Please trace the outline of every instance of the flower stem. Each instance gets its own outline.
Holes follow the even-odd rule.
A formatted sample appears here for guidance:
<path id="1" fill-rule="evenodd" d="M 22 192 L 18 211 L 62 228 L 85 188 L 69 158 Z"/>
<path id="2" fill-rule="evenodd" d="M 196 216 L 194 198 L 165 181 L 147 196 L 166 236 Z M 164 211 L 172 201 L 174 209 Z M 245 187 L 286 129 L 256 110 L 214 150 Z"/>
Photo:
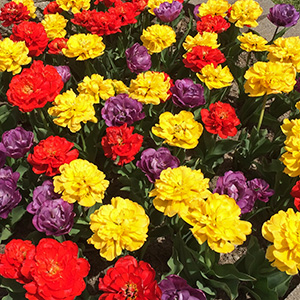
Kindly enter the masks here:
<path id="1" fill-rule="evenodd" d="M 274 40 L 279 28 L 279 26 L 277 26 L 273 36 L 270 42 L 271 44 L 273 41 Z"/>
<path id="2" fill-rule="evenodd" d="M 267 100 L 267 94 L 265 94 L 263 100 L 263 102 L 261 111 L 257 127 L 257 131 L 259 131 L 262 123 L 265 110 L 265 108 Z"/>

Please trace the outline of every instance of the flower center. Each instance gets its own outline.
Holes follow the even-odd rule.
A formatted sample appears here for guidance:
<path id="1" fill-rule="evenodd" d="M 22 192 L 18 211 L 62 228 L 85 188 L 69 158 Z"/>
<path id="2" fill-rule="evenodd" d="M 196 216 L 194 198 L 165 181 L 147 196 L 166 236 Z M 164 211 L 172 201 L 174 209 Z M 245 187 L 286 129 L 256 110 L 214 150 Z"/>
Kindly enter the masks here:
<path id="1" fill-rule="evenodd" d="M 129 300 L 135 300 L 137 298 L 138 294 L 138 290 L 136 284 L 132 283 L 126 283 L 126 285 L 122 288 L 124 299 Z"/>
<path id="2" fill-rule="evenodd" d="M 223 112 L 220 113 L 219 116 L 220 119 L 227 119 L 228 117 L 227 113 L 223 111 Z"/>
<path id="3" fill-rule="evenodd" d="M 52 261 L 49 267 L 48 268 L 47 273 L 51 275 L 55 275 L 57 272 L 61 270 L 60 266 L 59 266 L 58 262 Z"/>
<path id="4" fill-rule="evenodd" d="M 26 94 L 30 94 L 33 93 L 33 87 L 29 85 L 24 85 L 22 89 L 22 92 Z"/>

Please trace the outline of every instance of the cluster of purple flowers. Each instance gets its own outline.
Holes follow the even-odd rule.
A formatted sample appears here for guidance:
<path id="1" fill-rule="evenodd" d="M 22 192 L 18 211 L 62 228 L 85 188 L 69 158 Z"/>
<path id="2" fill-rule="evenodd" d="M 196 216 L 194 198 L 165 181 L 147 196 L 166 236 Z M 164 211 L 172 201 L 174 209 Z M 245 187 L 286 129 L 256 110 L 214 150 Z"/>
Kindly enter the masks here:
<path id="1" fill-rule="evenodd" d="M 138 74 L 142 72 L 144 72 L 150 69 L 152 65 L 151 56 L 148 52 L 146 47 L 143 46 L 138 43 L 135 43 L 135 44 L 126 50 L 125 53 L 127 65 L 131 72 Z"/>
<path id="2" fill-rule="evenodd" d="M 297 24 L 297 23 L 299 19 L 300 15 L 292 4 L 278 4 L 271 8 L 267 17 L 274 25 L 278 26 L 287 27 L 291 27 Z"/>
<path id="3" fill-rule="evenodd" d="M 173 156 L 167 148 L 162 147 L 157 150 L 153 149 L 154 148 L 149 148 L 143 151 L 141 155 L 141 159 L 136 163 L 137 167 L 141 169 L 145 174 L 150 182 L 154 183 L 156 179 L 159 179 L 161 171 L 168 168 L 176 168 L 180 166 L 180 161 L 177 157 Z"/>
<path id="4" fill-rule="evenodd" d="M 6 156 L 11 157 L 15 159 L 23 157 L 31 148 L 33 144 L 33 141 L 34 137 L 33 132 L 29 131 L 27 131 L 21 127 L 17 127 L 15 128 L 10 130 L 3 133 L 2 136 L 2 141 L 0 144 L 0 151 Z"/>
<path id="5" fill-rule="evenodd" d="M 270 189 L 268 184 L 265 180 L 256 178 L 248 181 L 242 172 L 238 171 L 229 171 L 225 172 L 224 176 L 219 177 L 217 181 L 216 187 L 213 192 L 221 194 L 225 194 L 234 199 L 235 199 L 238 205 L 241 209 L 241 214 L 251 212 L 257 199 L 263 202 L 268 202 L 270 197 L 274 194 L 274 190 Z"/>
<path id="6" fill-rule="evenodd" d="M 34 215 L 32 221 L 33 225 L 38 231 L 43 232 L 47 235 L 59 236 L 70 232 L 74 223 L 75 214 L 73 211 L 73 204 L 69 204 L 69 203 L 60 198 L 60 195 L 55 193 L 52 181 L 48 180 L 45 180 L 42 185 L 34 189 L 33 194 L 33 200 L 27 207 L 28 212 Z"/>
<path id="7" fill-rule="evenodd" d="M 162 300 L 206 300 L 206 297 L 204 293 L 199 289 L 197 289 L 193 288 L 187 284 L 186 280 L 177 275 L 169 275 L 163 280 L 159 283 L 159 286 L 162 292 Z"/>
<path id="8" fill-rule="evenodd" d="M 71 73 L 70 68 L 66 65 L 62 65 L 60 66 L 55 66 L 55 68 L 61 77 L 63 82 L 65 83 L 68 82 L 71 77 Z"/>
<path id="9" fill-rule="evenodd" d="M 106 101 L 104 106 L 101 111 L 102 118 L 104 119 L 107 126 L 121 126 L 127 122 L 127 125 L 131 125 L 135 122 L 145 118 L 145 114 L 146 113 L 142 112 L 143 106 L 141 103 L 136 100 L 131 98 L 126 94 L 120 94 L 114 96 L 116 97 L 111 97 Z"/>
<path id="10" fill-rule="evenodd" d="M 166 2 L 161 3 L 158 8 L 156 8 L 153 10 L 156 16 L 163 22 L 171 22 L 176 19 L 179 15 L 183 7 L 182 3 L 181 3 L 177 1 L 173 1 L 172 3 Z"/>
<path id="11" fill-rule="evenodd" d="M 16 172 L 12 172 L 14 171 L 9 167 L 5 167 L 1 169 L 0 170 L 0 217 L 5 219 L 9 216 L 8 215 L 12 210 L 12 209 L 18 205 L 22 198 L 20 193 L 18 189 L 17 188 L 17 182 L 20 176 L 20 173 Z"/>
<path id="12" fill-rule="evenodd" d="M 32 147 L 33 143 L 34 136 L 32 132 L 24 130 L 22 127 L 17 127 L 8 131 L 7 131 L 2 134 L 2 140 L 0 144 L 0 211 L 0 218 L 6 219 L 13 208 L 18 205 L 22 198 L 20 193 L 17 187 L 17 182 L 20 176 L 20 173 L 14 172 L 11 167 L 3 167 L 6 161 L 6 157 L 10 157 L 16 159 L 23 157 L 30 149 Z"/>
<path id="13" fill-rule="evenodd" d="M 200 84 L 195 84 L 192 79 L 187 78 L 180 80 L 176 80 L 174 85 L 170 90 L 172 93 L 172 100 L 174 104 L 182 108 L 188 107 L 189 108 L 193 108 L 198 106 L 203 105 L 206 103 L 204 96 L 204 90 L 202 85 Z"/>

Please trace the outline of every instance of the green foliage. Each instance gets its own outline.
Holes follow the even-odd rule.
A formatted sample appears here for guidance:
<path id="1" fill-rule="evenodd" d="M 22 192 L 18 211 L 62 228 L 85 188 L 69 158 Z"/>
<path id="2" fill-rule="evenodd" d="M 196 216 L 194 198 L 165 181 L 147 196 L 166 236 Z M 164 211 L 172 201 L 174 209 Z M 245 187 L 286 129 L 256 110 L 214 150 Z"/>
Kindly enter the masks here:
<path id="1" fill-rule="evenodd" d="M 241 271 L 246 273 L 253 277 L 255 280 L 248 282 L 242 283 L 244 284 L 240 287 L 251 295 L 254 299 L 259 300 L 268 299 L 272 299 L 276 300 L 283 296 L 286 292 L 288 288 L 290 281 L 292 277 L 283 272 L 282 272 L 275 268 L 271 267 L 269 262 L 265 259 L 265 251 L 259 246 L 257 238 L 252 236 L 247 247 L 247 251 L 246 255 L 239 260 L 236 264 L 237 268 Z"/>

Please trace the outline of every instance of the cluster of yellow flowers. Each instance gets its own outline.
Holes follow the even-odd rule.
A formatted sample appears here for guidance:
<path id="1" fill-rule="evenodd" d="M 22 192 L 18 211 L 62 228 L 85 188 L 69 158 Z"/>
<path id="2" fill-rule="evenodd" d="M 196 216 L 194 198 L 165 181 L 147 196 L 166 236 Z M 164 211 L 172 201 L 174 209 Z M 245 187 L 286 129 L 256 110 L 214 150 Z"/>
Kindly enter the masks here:
<path id="1" fill-rule="evenodd" d="M 285 272 L 289 275 L 297 275 L 300 268 L 300 238 L 299 234 L 300 230 L 300 212 L 295 212 L 290 208 L 285 212 L 281 210 L 276 214 L 272 216 L 270 220 L 264 223 L 262 227 L 262 234 L 264 238 L 273 243 L 273 245 L 269 246 L 266 253 L 266 258 L 271 262 L 273 266 L 279 269 L 280 271 Z"/>
<path id="2" fill-rule="evenodd" d="M 300 72 L 300 39 L 298 35 L 297 37 L 279 38 L 274 41 L 273 45 L 270 45 L 269 49 L 267 50 L 269 51 L 268 58 L 271 62 L 276 62 L 291 63 L 295 68 L 297 72 Z"/>
<path id="3" fill-rule="evenodd" d="M 90 223 L 90 227 L 94 234 L 88 239 L 88 243 L 93 244 L 95 248 L 100 250 L 100 255 L 110 261 L 121 254 L 123 249 L 134 251 L 142 247 L 147 238 L 148 227 L 150 221 L 142 206 L 128 199 L 124 199 L 120 197 L 115 197 L 111 199 L 111 204 L 103 205 L 90 216 L 91 221 Z"/>
<path id="4" fill-rule="evenodd" d="M 102 55 L 104 52 L 105 46 L 106 45 L 102 42 L 103 38 L 95 34 L 86 34 L 80 33 L 82 34 L 77 34 L 73 35 L 68 39 L 67 44 L 67 48 L 62 49 L 62 51 L 65 56 L 73 58 L 73 57 L 77 57 L 76 61 L 77 60 L 86 60 L 91 58 L 92 59 Z"/>
<path id="5" fill-rule="evenodd" d="M 268 62 L 266 63 L 262 62 L 258 62 L 246 72 L 245 77 L 247 81 L 245 85 L 245 89 L 246 93 L 250 93 L 250 96 L 260 96 L 264 94 L 274 94 L 283 92 L 288 93 L 293 90 L 294 86 L 296 82 L 295 78 L 296 74 L 295 68 L 291 64 L 275 62 Z M 283 73 L 286 76 L 282 76 Z"/>
<path id="6" fill-rule="evenodd" d="M 82 82 L 78 84 L 78 88 L 77 89 L 79 93 L 87 94 L 92 96 L 93 98 L 94 96 L 94 103 L 99 103 L 101 98 L 102 100 L 106 100 L 111 97 L 115 96 L 116 94 L 123 93 L 128 93 L 128 89 L 126 85 L 121 81 L 109 79 L 104 79 L 104 77 L 98 74 L 92 74 L 91 77 L 87 76 L 85 76 Z"/>
<path id="7" fill-rule="evenodd" d="M 215 69 L 212 63 L 211 65 L 207 65 L 201 69 L 201 73 L 197 73 L 196 75 L 200 80 L 206 84 L 206 85 L 210 90 L 214 88 L 216 89 L 220 89 L 224 87 L 229 86 L 231 85 L 234 79 L 227 65 L 223 69 L 221 65 L 218 65 Z"/>
<path id="8" fill-rule="evenodd" d="M 151 26 L 150 26 L 143 30 L 143 33 L 140 38 L 143 43 L 143 46 L 145 46 L 150 54 L 156 53 L 160 53 L 163 50 L 169 47 L 174 43 L 176 42 L 176 35 L 174 30 L 170 26 L 166 25 L 163 25 L 155 24 Z"/>
<path id="9" fill-rule="evenodd" d="M 46 14 L 41 22 L 42 26 L 43 25 L 48 37 L 50 41 L 54 40 L 56 38 L 63 38 L 66 36 L 67 32 L 65 28 L 67 24 L 68 20 L 58 13 L 54 14 Z"/>
<path id="10" fill-rule="evenodd" d="M 177 168 L 168 168 L 162 171 L 160 175 L 160 178 L 155 181 L 155 188 L 150 192 L 149 196 L 151 197 L 155 196 L 153 203 L 156 209 L 168 216 L 171 217 L 178 213 L 180 216 L 187 211 L 190 204 L 196 199 L 201 199 L 206 198 L 212 193 L 208 190 L 209 186 L 209 179 L 205 178 L 201 170 L 193 170 L 185 166 L 181 166 Z"/>
<path id="11" fill-rule="evenodd" d="M 296 177 L 300 175 L 300 123 L 300 119 L 290 120 L 284 118 L 283 124 L 281 128 L 283 132 L 286 136 L 285 144 L 285 148 L 286 152 L 282 154 L 280 159 L 285 166 L 284 172 L 292 177 Z M 300 104 L 298 101 L 296 108 L 300 109 Z"/>
<path id="12" fill-rule="evenodd" d="M 98 121 L 95 116 L 95 112 L 93 104 L 95 103 L 95 98 L 88 94 L 80 94 L 77 96 L 72 89 L 70 89 L 62 94 L 58 95 L 53 102 L 53 106 L 48 109 L 48 114 L 56 118 L 52 121 L 59 126 L 64 127 L 68 127 L 73 134 L 81 129 L 81 122 L 85 123 L 89 121 L 96 123 Z"/>
<path id="13" fill-rule="evenodd" d="M 242 36 L 238 36 L 237 38 L 241 43 L 240 48 L 248 52 L 254 51 L 257 52 L 267 51 L 269 46 L 265 45 L 269 42 L 260 36 L 251 32 L 248 33 L 242 33 Z"/>
<path id="14" fill-rule="evenodd" d="M 171 217 L 177 214 L 189 224 L 193 226 L 191 230 L 197 241 L 202 245 L 206 240 L 210 248 L 219 253 L 228 253 L 234 250 L 234 245 L 241 245 L 246 239 L 246 235 L 251 234 L 251 223 L 240 219 L 241 210 L 235 200 L 226 195 L 213 194 L 208 190 L 209 186 L 209 179 L 205 178 L 201 170 L 193 170 L 185 166 L 181 166 L 173 169 L 169 168 L 161 172 L 160 178 L 155 181 L 155 187 L 149 194 L 150 197 L 155 196 L 153 203 L 156 209 Z"/>
<path id="15" fill-rule="evenodd" d="M 5 71 L 10 72 L 14 75 L 20 73 L 22 69 L 21 65 L 26 65 L 30 63 L 32 59 L 28 56 L 29 50 L 26 46 L 24 41 L 14 42 L 10 39 L 8 38 L 4 38 L 6 39 L 0 40 L 0 72 L 4 72 Z"/>
<path id="16" fill-rule="evenodd" d="M 170 78 L 165 79 L 165 74 L 161 72 L 156 72 L 148 71 L 143 73 L 138 74 L 136 79 L 132 79 L 130 83 L 129 92 L 129 96 L 134 99 L 142 103 L 149 104 L 157 105 L 167 100 L 169 96 L 168 92 L 171 86 L 170 83 Z"/>
<path id="17" fill-rule="evenodd" d="M 80 13 L 80 10 L 88 10 L 90 7 L 90 0 L 56 0 L 56 2 L 60 8 L 61 8 L 66 11 L 69 11 L 71 8 L 71 11 L 73 14 Z"/>
<path id="18" fill-rule="evenodd" d="M 246 235 L 251 234 L 252 230 L 251 231 L 252 224 L 247 221 L 240 220 L 241 210 L 234 199 L 226 195 L 220 195 L 215 193 L 210 195 L 209 195 L 206 201 L 201 199 L 194 203 L 182 217 L 186 222 L 193 226 L 191 230 L 193 234 L 200 244 L 202 244 L 206 241 L 211 249 L 219 253 L 228 253 L 233 251 L 235 245 L 241 245 L 246 239 Z"/>
<path id="19" fill-rule="evenodd" d="M 219 15 L 223 17 L 227 15 L 228 10 L 230 9 L 229 16 L 229 21 L 236 24 L 234 25 L 241 28 L 245 26 L 251 27 L 255 27 L 259 24 L 256 21 L 263 11 L 259 4 L 253 0 L 237 0 L 234 4 L 230 5 L 227 0 L 209 0 L 205 3 L 201 4 L 198 11 L 198 15 L 200 18 L 207 15 Z"/>
<path id="20" fill-rule="evenodd" d="M 159 117 L 159 124 L 156 124 L 152 129 L 153 134 L 161 138 L 165 139 L 164 143 L 165 142 L 170 145 L 186 149 L 191 149 L 195 148 L 198 144 L 198 140 L 202 134 L 203 130 L 202 124 L 194 120 L 194 115 L 190 112 L 182 110 L 179 114 L 174 115 L 170 112 L 166 112 L 162 113 Z"/>
<path id="21" fill-rule="evenodd" d="M 247 70 L 244 76 L 247 80 L 244 86 L 246 94 L 248 92 L 250 97 L 256 97 L 265 95 L 281 93 L 283 92 L 288 93 L 293 90 L 294 86 L 296 83 L 295 76 L 296 78 L 296 71 L 291 63 L 269 62 L 259 62 L 261 61 L 255 63 L 252 67 Z"/>
<path id="22" fill-rule="evenodd" d="M 225 17 L 227 13 L 228 9 L 232 6 L 225 0 L 209 0 L 205 3 L 202 3 L 199 8 L 198 11 L 198 15 L 200 18 L 207 15 L 219 15 L 223 17 Z"/>
<path id="23" fill-rule="evenodd" d="M 253 0 L 238 0 L 232 5 L 231 9 L 232 8 L 230 12 L 229 19 L 230 22 L 235 23 L 235 26 L 238 27 L 242 28 L 245 26 L 254 27 L 258 26 L 257 20 L 260 15 L 262 14 L 263 10 L 257 2 Z"/>
<path id="24" fill-rule="evenodd" d="M 102 171 L 98 170 L 97 166 L 85 160 L 80 159 L 76 159 L 67 164 L 63 164 L 59 169 L 61 175 L 55 176 L 53 180 L 54 190 L 57 193 L 62 194 L 62 199 L 69 203 L 73 203 L 77 202 L 81 205 L 87 207 L 93 206 L 96 202 L 101 203 L 104 197 L 104 193 L 109 185 L 109 181 L 105 180 L 105 175 Z"/>
<path id="25" fill-rule="evenodd" d="M 81 122 L 86 123 L 89 121 L 96 123 L 98 121 L 95 114 L 94 104 L 100 103 L 100 99 L 105 100 L 120 93 L 128 93 L 128 88 L 122 81 L 107 79 L 105 80 L 100 74 L 92 74 L 91 77 L 85 76 L 82 82 L 79 83 L 77 90 L 80 95 L 76 95 L 72 89 L 69 90 L 64 93 L 57 96 L 53 102 L 53 107 L 49 108 L 48 111 L 49 115 L 56 117 L 53 121 L 56 125 L 69 128 L 72 133 L 79 131 L 81 128 Z"/>

